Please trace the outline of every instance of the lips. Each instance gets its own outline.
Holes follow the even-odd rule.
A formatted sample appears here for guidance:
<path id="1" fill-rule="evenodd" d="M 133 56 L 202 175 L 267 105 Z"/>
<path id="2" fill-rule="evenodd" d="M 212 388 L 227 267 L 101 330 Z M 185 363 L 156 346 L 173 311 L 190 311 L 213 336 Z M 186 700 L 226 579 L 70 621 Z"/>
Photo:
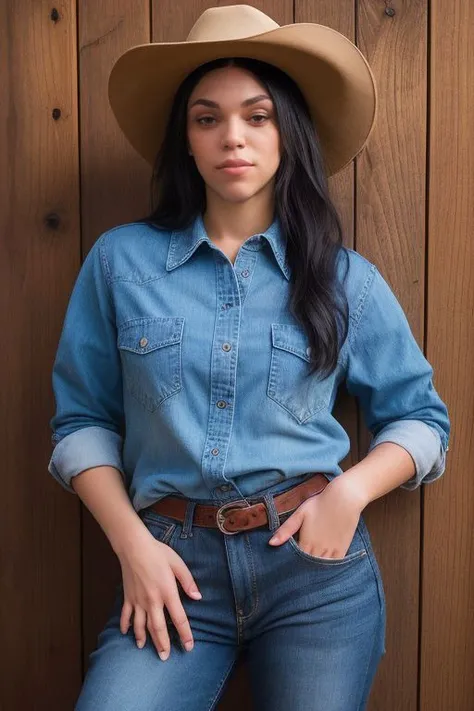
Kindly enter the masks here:
<path id="1" fill-rule="evenodd" d="M 217 167 L 220 168 L 228 168 L 248 166 L 253 165 L 249 162 L 244 160 L 233 160 L 229 159 L 224 162 Z"/>

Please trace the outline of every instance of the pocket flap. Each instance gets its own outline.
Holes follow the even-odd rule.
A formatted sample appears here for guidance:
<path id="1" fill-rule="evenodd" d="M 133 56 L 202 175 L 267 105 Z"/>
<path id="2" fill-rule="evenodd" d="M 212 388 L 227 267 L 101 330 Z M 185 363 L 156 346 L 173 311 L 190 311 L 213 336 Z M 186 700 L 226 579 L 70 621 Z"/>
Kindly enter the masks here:
<path id="1" fill-rule="evenodd" d="M 181 342 L 184 323 L 184 317 L 163 317 L 161 318 L 141 318 L 126 322 L 119 327 L 118 332 L 118 345 L 119 349 L 131 351 L 140 354 L 144 354 L 162 347 Z"/>
<path id="2" fill-rule="evenodd" d="M 272 343 L 274 347 L 293 353 L 310 363 L 310 349 L 308 337 L 306 333 L 299 325 L 272 323 L 271 325 L 272 333 Z"/>

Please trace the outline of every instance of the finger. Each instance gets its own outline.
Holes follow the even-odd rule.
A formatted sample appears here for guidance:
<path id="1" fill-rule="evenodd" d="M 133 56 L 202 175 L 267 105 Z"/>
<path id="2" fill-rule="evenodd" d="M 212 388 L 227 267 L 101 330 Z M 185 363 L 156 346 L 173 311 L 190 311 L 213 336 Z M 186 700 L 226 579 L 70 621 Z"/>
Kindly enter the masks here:
<path id="1" fill-rule="evenodd" d="M 153 641 L 161 660 L 164 661 L 169 657 L 170 651 L 170 640 L 166 621 L 164 613 L 163 606 L 155 604 L 148 611 L 148 628 L 152 637 Z"/>
<path id="2" fill-rule="evenodd" d="M 197 585 L 189 569 L 180 556 L 176 555 L 171 562 L 171 567 L 175 576 L 179 581 L 184 591 L 192 598 L 198 600 L 202 599 L 202 595 L 199 590 Z"/>
<path id="3" fill-rule="evenodd" d="M 136 604 L 134 612 L 134 622 L 133 622 L 136 641 L 138 647 L 141 648 L 145 645 L 146 639 L 146 613 L 144 609 L 140 606 Z"/>
<path id="4" fill-rule="evenodd" d="M 301 526 L 303 521 L 304 515 L 303 511 L 297 510 L 277 529 L 275 533 L 269 541 L 269 544 L 274 545 L 280 545 L 289 539 Z"/>
<path id="5" fill-rule="evenodd" d="M 170 599 L 166 602 L 166 606 L 170 615 L 172 621 L 177 631 L 181 641 L 186 651 L 191 651 L 194 646 L 194 642 L 192 633 L 188 618 L 180 599 L 178 590 L 176 586 L 176 594 L 171 595 Z"/>
<path id="6" fill-rule="evenodd" d="M 120 621 L 120 630 L 123 634 L 127 633 L 130 626 L 130 620 L 133 608 L 129 601 L 124 601 L 121 612 Z"/>

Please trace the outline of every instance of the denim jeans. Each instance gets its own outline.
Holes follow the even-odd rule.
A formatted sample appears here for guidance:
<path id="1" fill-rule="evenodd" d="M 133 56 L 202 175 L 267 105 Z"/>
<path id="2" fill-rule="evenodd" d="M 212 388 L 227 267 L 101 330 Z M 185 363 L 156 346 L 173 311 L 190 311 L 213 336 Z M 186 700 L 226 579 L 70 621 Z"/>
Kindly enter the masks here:
<path id="1" fill-rule="evenodd" d="M 136 646 L 132 623 L 126 636 L 120 632 L 119 621 L 123 600 L 123 586 L 119 586 L 111 615 L 99 636 L 97 648 L 90 655 L 88 668 L 75 711 L 210 711 L 215 708 L 241 651 L 245 650 L 255 710 L 268 711 L 364 711 L 380 659 L 385 651 L 385 601 L 382 580 L 365 523 L 361 516 L 347 555 L 341 559 L 317 558 L 302 551 L 295 536 L 275 548 L 267 544 L 280 522 L 271 494 L 265 494 L 265 500 L 269 516 L 269 525 L 229 536 L 218 530 L 195 526 L 192 522 L 194 502 L 188 503 L 186 520 L 182 523 L 147 509 L 140 511 L 140 516 L 155 539 L 172 547 L 183 559 L 191 571 L 203 596 L 202 600 L 195 601 L 179 590 L 193 632 L 194 647 L 191 652 L 185 652 L 167 615 L 172 650 L 167 660 L 161 662 L 148 631 L 146 645 L 141 650 Z"/>

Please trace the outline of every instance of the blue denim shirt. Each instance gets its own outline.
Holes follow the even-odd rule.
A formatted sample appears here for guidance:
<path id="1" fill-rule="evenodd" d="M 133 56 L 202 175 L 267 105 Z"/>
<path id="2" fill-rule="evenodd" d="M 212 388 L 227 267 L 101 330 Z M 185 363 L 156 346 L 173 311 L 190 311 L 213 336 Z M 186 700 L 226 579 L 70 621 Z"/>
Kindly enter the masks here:
<path id="1" fill-rule="evenodd" d="M 417 473 L 402 487 L 410 490 L 443 474 L 450 427 L 447 410 L 432 384 L 433 371 L 417 344 L 401 306 L 375 266 L 356 252 L 345 248 L 350 266 L 345 286 L 350 308 L 349 334 L 342 347 L 335 372 L 324 380 L 317 374 L 305 379 L 309 364 L 309 342 L 304 330 L 288 310 L 290 269 L 284 253 L 286 241 L 277 217 L 266 232 L 249 237 L 241 247 L 234 263 L 208 238 L 201 215 L 190 228 L 178 231 L 161 230 L 139 223 L 123 224 L 102 234 L 85 258 L 69 302 L 53 370 L 53 385 L 57 408 L 51 422 L 54 448 L 48 470 L 72 494 L 71 478 L 87 468 L 108 464 L 120 470 L 136 511 L 171 493 L 218 503 L 253 495 L 269 487 L 275 492 L 308 477 L 314 471 L 325 472 L 330 479 L 342 473 L 339 463 L 350 451 L 349 435 L 331 414 L 339 385 L 344 379 L 348 390 L 358 398 L 365 421 L 373 436 L 371 448 L 382 442 L 393 442 L 408 450 L 414 461 Z"/>

